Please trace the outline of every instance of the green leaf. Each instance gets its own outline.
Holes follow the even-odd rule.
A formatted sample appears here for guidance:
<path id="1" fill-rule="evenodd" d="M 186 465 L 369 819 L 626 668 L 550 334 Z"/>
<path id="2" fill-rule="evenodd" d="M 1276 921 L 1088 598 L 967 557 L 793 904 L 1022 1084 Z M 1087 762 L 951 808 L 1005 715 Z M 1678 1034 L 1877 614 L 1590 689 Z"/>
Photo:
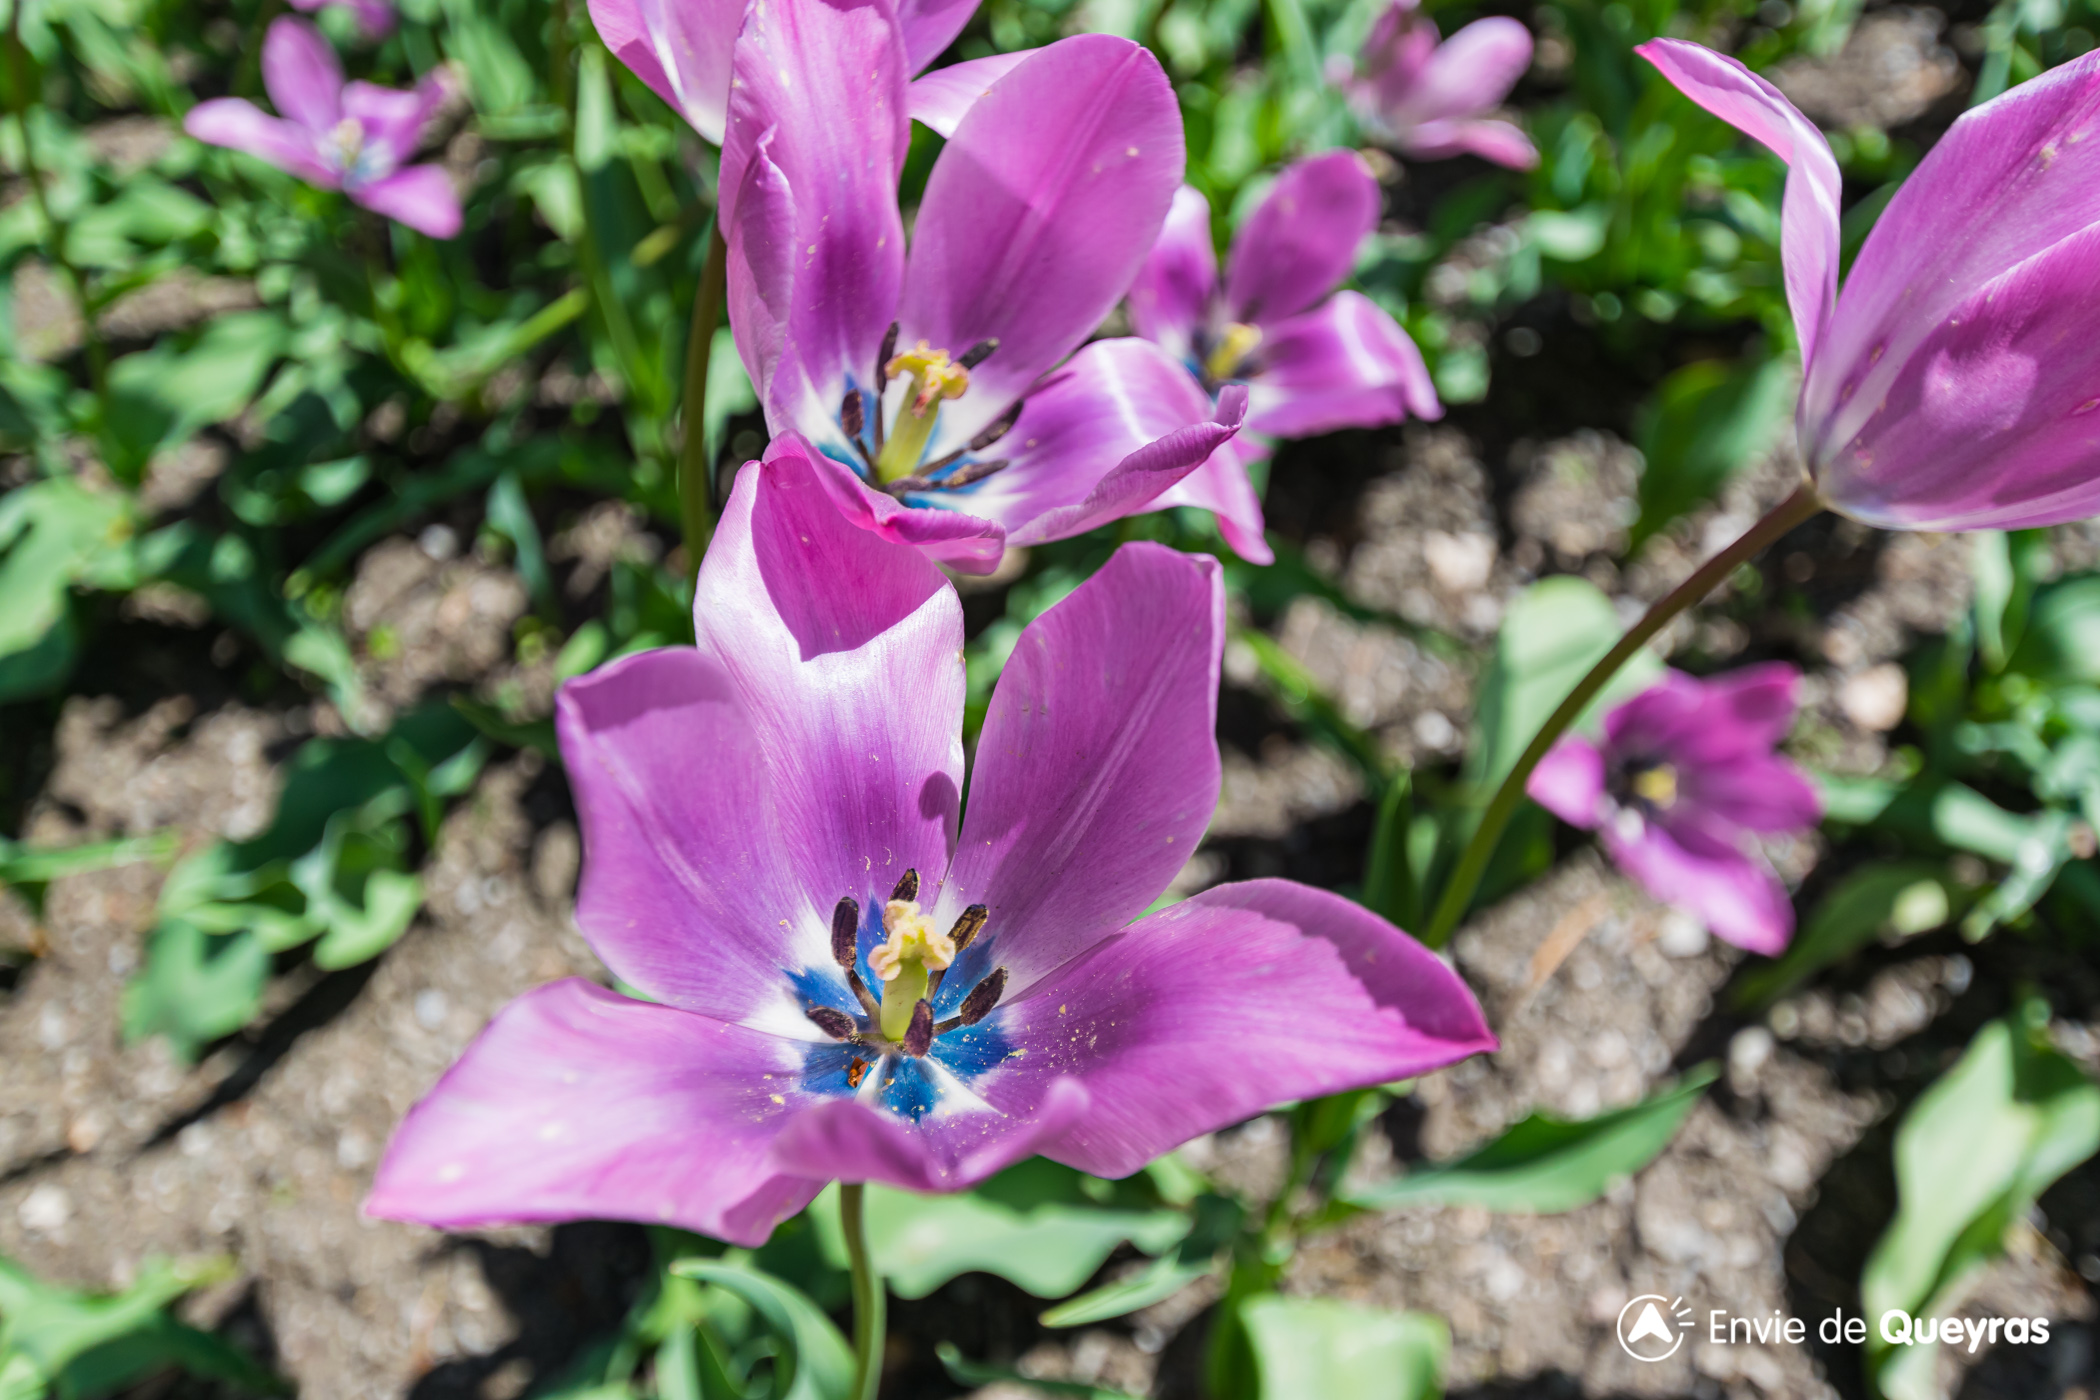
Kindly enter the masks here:
<path id="1" fill-rule="evenodd" d="M 1449 1332 L 1442 1320 L 1422 1313 L 1381 1311 L 1333 1299 L 1311 1299 L 1271 1295 L 1247 1301 L 1239 1314 L 1256 1363 L 1261 1400 L 1433 1400 L 1442 1394 L 1441 1377 L 1449 1350 Z"/>
<path id="2" fill-rule="evenodd" d="M 1220 1252 L 1230 1244 L 1245 1219 L 1244 1207 L 1227 1197 L 1205 1191 L 1193 1200 L 1194 1218 L 1176 1247 L 1136 1273 L 1060 1303 L 1039 1315 L 1043 1326 L 1057 1328 L 1072 1327 L 1123 1316 L 1170 1296 L 1214 1271 Z"/>
<path id="3" fill-rule="evenodd" d="M 170 1363 L 197 1361 L 204 1368 L 241 1369 L 243 1379 L 261 1378 L 266 1388 L 276 1387 L 259 1368 L 227 1360 L 224 1347 L 214 1339 L 200 1346 L 188 1328 L 176 1328 L 161 1310 L 188 1291 L 232 1276 L 232 1262 L 222 1259 L 180 1267 L 159 1259 L 147 1260 L 136 1282 L 122 1293 L 103 1297 L 47 1284 L 0 1257 L 0 1357 L 26 1359 L 39 1376 L 69 1382 L 127 1375 L 136 1377 Z M 96 1388 L 63 1384 L 65 1394 L 108 1393 L 108 1380 Z M 0 1371 L 0 1386 L 15 1382 L 12 1360 L 8 1371 Z M 96 1351 L 128 1342 L 132 1344 L 123 1355 Z M 22 1393 L 40 1396 L 41 1388 L 30 1388 Z M 84 1364 L 83 1373 L 70 1370 Z"/>
<path id="4" fill-rule="evenodd" d="M 1077 1400 L 1136 1400 L 1125 1392 L 1083 1383 L 1033 1378 L 1012 1370 L 984 1365 L 967 1360 L 953 1343 L 944 1341 L 936 1344 L 936 1354 L 957 1385 L 980 1387 L 997 1384 L 1020 1385 L 1043 1394 Z"/>
<path id="5" fill-rule="evenodd" d="M 68 591 L 79 582 L 123 587 L 132 583 L 127 543 L 133 523 L 129 501 L 119 494 L 88 491 L 71 478 L 57 478 L 17 488 L 0 497 L 0 703 L 36 694 L 62 681 L 78 648 L 68 611 Z"/>
<path id="6" fill-rule="evenodd" d="M 1980 1031 L 1961 1060 L 1915 1100 L 1896 1133 L 1894 1151 L 1898 1212 L 1868 1259 L 1860 1284 L 1864 1311 L 1872 1318 L 1897 1308 L 1915 1316 L 1940 1312 L 1953 1303 L 1973 1271 L 2000 1251 L 2005 1233 L 2061 1175 L 2100 1150 L 2100 1089 L 2047 1041 L 2048 1007 L 2037 1000 Z M 1869 1330 L 1869 1362 L 1888 1400 L 1925 1400 L 1934 1394 L 1932 1347 L 1891 1346 Z"/>
<path id="7" fill-rule="evenodd" d="M 2100 575 L 2087 574 L 2067 578 L 2038 590 L 2029 610 L 2027 628 L 2007 663 L 2007 669 L 2047 684 L 2078 683 L 2100 684 Z"/>
<path id="8" fill-rule="evenodd" d="M 1511 600 L 1481 687 L 1476 712 L 1476 737 L 1468 756 L 1467 777 L 1475 790 L 1485 795 L 1506 775 L 1533 736 L 1586 673 L 1617 643 L 1624 630 L 1613 604 L 1599 589 L 1582 578 L 1563 575 L 1540 580 Z M 1653 653 L 1644 649 L 1633 656 L 1584 712 L 1576 727 L 1584 727 L 1603 711 L 1652 684 L 1664 667 Z"/>
<path id="9" fill-rule="evenodd" d="M 182 1058 L 193 1058 L 197 1047 L 238 1030 L 256 1015 L 271 956 L 258 938 L 246 931 L 226 937 L 211 937 L 194 923 L 177 919 L 163 922 L 148 944 L 144 969 L 124 989 L 121 1018 L 128 1041 L 154 1034 L 166 1035 Z"/>
<path id="10" fill-rule="evenodd" d="M 1577 1209 L 1601 1197 L 1615 1182 L 1635 1175 L 1664 1150 L 1717 1072 L 1704 1065 L 1675 1087 L 1632 1106 L 1573 1123 L 1534 1112 L 1493 1142 L 1459 1160 L 1423 1169 L 1349 1195 L 1349 1203 L 1369 1210 L 1424 1203 L 1475 1205 L 1502 1212 L 1550 1214 Z"/>
<path id="11" fill-rule="evenodd" d="M 671 1265 L 673 1274 L 722 1287 L 752 1306 L 778 1344 L 775 1390 L 781 1400 L 848 1400 L 853 1386 L 855 1365 L 849 1346 L 834 1324 L 806 1295 L 779 1279 L 750 1268 L 718 1260 L 688 1258 Z"/>
<path id="12" fill-rule="evenodd" d="M 1795 375 L 1790 363 L 1754 347 L 1740 362 L 1697 361 L 1671 373 L 1641 411 L 1635 437 L 1646 461 L 1638 487 L 1640 512 L 1631 534 L 1631 549 L 1717 494 L 1733 474 L 1765 452 L 1785 422 L 1792 404 Z"/>
<path id="13" fill-rule="evenodd" d="M 925 1197 L 871 1183 L 864 1202 L 871 1254 L 893 1293 L 908 1300 L 924 1297 L 959 1275 L 976 1270 L 997 1274 L 1040 1298 L 1060 1298 L 1082 1285 L 1122 1243 L 1133 1242 L 1150 1254 L 1168 1248 L 1189 1231 L 1189 1217 L 1181 1211 L 1099 1205 L 1075 1194 L 1050 1195 L 1079 1174 L 1053 1164 L 1030 1162 L 1015 1168 L 970 1192 Z M 834 1260 L 844 1260 L 843 1240 L 836 1235 L 836 1212 L 819 1207 L 811 1212 Z M 1011 1190 L 1032 1176 L 1041 1178 L 1041 1189 Z"/>
<path id="14" fill-rule="evenodd" d="M 109 407 L 102 434 L 112 469 L 126 481 L 136 481 L 157 448 L 184 440 L 200 428 L 235 417 L 253 399 L 271 365 L 285 352 L 291 331 L 275 311 L 249 311 L 216 316 L 186 349 L 171 340 L 115 361 L 109 368 Z"/>
<path id="15" fill-rule="evenodd" d="M 1781 960 L 1751 969 L 1734 993 L 1738 1007 L 1766 1006 L 1792 991 L 1816 972 L 1841 962 L 1866 946 L 1892 936 L 1906 938 L 1944 925 L 1970 898 L 1970 892 L 1952 879 L 1943 862 L 1911 860 L 1871 863 L 1852 872 L 1815 907 Z"/>

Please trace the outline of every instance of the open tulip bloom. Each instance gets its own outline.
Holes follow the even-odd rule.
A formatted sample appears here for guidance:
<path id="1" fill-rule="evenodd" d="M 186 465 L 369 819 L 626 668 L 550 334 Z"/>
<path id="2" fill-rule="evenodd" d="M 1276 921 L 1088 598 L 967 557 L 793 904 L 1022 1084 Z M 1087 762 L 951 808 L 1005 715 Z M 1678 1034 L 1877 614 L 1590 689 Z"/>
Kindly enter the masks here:
<path id="1" fill-rule="evenodd" d="M 1475 21 L 1440 43 L 1436 22 L 1420 9 L 1419 0 L 1394 0 L 1373 27 L 1353 71 L 1342 80 L 1352 106 L 1372 134 L 1406 156 L 1429 160 L 1469 153 L 1512 168 L 1527 169 L 1537 164 L 1537 152 L 1525 134 L 1510 122 L 1490 117 L 1532 62 L 1533 38 L 1518 20 L 1500 16 Z"/>
<path id="2" fill-rule="evenodd" d="M 247 152 L 318 187 L 341 190 L 353 201 L 435 238 L 451 238 L 460 231 L 462 215 L 459 199 L 445 171 L 438 164 L 408 165 L 424 128 L 446 98 L 446 83 L 434 74 L 406 92 L 355 81 L 346 84 L 333 48 L 307 21 L 280 16 L 266 32 L 261 67 L 264 86 L 281 117 L 271 117 L 243 98 L 218 98 L 199 103 L 185 116 L 185 131 L 200 141 Z"/>
<path id="3" fill-rule="evenodd" d="M 1752 951 L 1774 956 L 1785 947 L 1795 926 L 1790 896 L 1755 847 L 1755 835 L 1805 830 L 1821 819 L 1820 798 L 1803 774 L 1774 750 L 1795 716 L 1798 674 L 1791 666 L 1777 663 L 1747 667 L 1708 681 L 1675 672 L 1606 715 L 1601 744 L 1572 733 L 1564 737 L 1530 775 L 1527 790 L 1541 805 L 1575 826 L 1597 830 L 1612 859 L 1654 896 L 1698 916 L 1715 935 Z"/>
<path id="4" fill-rule="evenodd" d="M 1004 63 L 971 65 L 975 79 L 921 106 L 906 95 L 909 49 L 889 0 L 781 0 L 751 9 L 738 45 L 722 169 L 730 321 L 773 434 L 799 434 L 814 447 L 835 500 L 865 527 L 967 572 L 995 568 L 1005 546 L 1062 538 L 1153 505 L 1238 428 L 1245 394 L 1211 403 L 1164 352 L 1137 337 L 1099 341 L 1072 354 L 1122 297 L 1157 236 L 1183 169 L 1183 137 L 1176 99 L 1156 59 L 1143 47 L 1109 35 L 1076 36 Z M 895 187 L 908 148 L 909 108 L 952 130 L 918 206 L 908 253 Z"/>
<path id="5" fill-rule="evenodd" d="M 1269 563 L 1260 510 L 1244 468 L 1270 453 L 1270 438 L 1311 436 L 1343 428 L 1385 426 L 1408 418 L 1437 419 L 1443 413 L 1423 358 L 1411 338 L 1390 316 L 1359 292 L 1334 290 L 1350 273 L 1359 244 L 1376 228 L 1382 199 L 1375 178 L 1354 151 L 1334 151 L 1288 166 L 1237 234 L 1222 287 L 1212 242 L 1209 204 L 1201 193 L 1184 185 L 1130 293 L 1131 320 L 1140 335 L 1162 347 L 1212 397 L 1237 380 L 1248 385 L 1247 428 L 1168 494 L 1165 504 L 1204 504 L 1216 511 L 1226 539 L 1243 558 Z"/>
<path id="6" fill-rule="evenodd" d="M 2100 52 L 2057 67 L 1964 114 L 1930 150 L 1882 212 L 1839 292 L 1840 172 L 1824 136 L 1776 89 L 1732 59 L 1685 41 L 1663 39 L 1638 50 L 1692 100 L 1767 146 L 1789 164 L 1782 220 L 1782 265 L 1805 370 L 1796 419 L 1799 443 L 1823 505 L 1874 526 L 1935 531 L 2044 526 L 2100 513 L 2100 224 Z"/>
<path id="7" fill-rule="evenodd" d="M 818 464 L 799 444 L 781 443 L 741 472 L 696 585 L 697 646 L 636 654 L 564 687 L 557 722 L 586 842 L 577 919 L 597 953 L 645 1002 L 574 979 L 538 988 L 504 1010 L 397 1131 L 366 1207 L 373 1214 L 449 1227 L 586 1217 L 658 1220 L 752 1246 L 833 1180 L 952 1191 L 1036 1152 L 1088 1172 L 1120 1177 L 1188 1139 L 1284 1102 L 1415 1075 L 1494 1046 L 1473 997 L 1435 956 L 1361 905 L 1283 880 L 1226 885 L 1145 915 L 1203 835 L 1220 788 L 1214 725 L 1224 615 L 1216 561 L 1132 543 L 1024 632 L 989 707 L 958 837 L 965 683 L 960 600 L 922 553 L 889 545 L 836 510 Z"/>

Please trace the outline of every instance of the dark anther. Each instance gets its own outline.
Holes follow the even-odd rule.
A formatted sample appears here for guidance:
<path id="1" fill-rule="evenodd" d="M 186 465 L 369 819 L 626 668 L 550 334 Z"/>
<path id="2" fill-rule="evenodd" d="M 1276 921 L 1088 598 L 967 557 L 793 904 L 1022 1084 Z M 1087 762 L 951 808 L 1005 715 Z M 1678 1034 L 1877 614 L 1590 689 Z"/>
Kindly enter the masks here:
<path id="1" fill-rule="evenodd" d="M 954 489 L 980 481 L 1007 467 L 1011 459 L 1000 458 L 967 463 L 936 484 L 941 488 Z"/>
<path id="2" fill-rule="evenodd" d="M 846 1076 L 849 1088 L 858 1089 L 868 1073 L 869 1067 L 869 1062 L 863 1060 L 855 1059 L 849 1065 L 846 1072 Z"/>
<path id="3" fill-rule="evenodd" d="M 859 1028 L 854 1019 L 845 1012 L 827 1006 L 812 1006 L 806 1010 L 807 1018 L 835 1040 L 851 1040 L 857 1037 Z"/>
<path id="4" fill-rule="evenodd" d="M 850 971 L 855 968 L 857 961 L 857 932 L 859 920 L 859 907 L 854 899 L 849 896 L 840 899 L 834 909 L 831 928 L 831 950 L 836 964 Z"/>
<path id="5" fill-rule="evenodd" d="M 1009 410 L 973 437 L 968 444 L 969 450 L 984 450 L 1011 431 L 1022 412 L 1024 402 L 1018 400 Z"/>
<path id="6" fill-rule="evenodd" d="M 996 1006 L 1003 994 L 1007 978 L 1006 968 L 997 969 L 967 995 L 959 1008 L 958 1020 L 964 1025 L 973 1025 L 984 1019 Z"/>
<path id="7" fill-rule="evenodd" d="M 906 1053 L 915 1056 L 924 1056 L 929 1050 L 934 1038 L 934 1025 L 930 1003 L 923 998 L 915 1003 L 910 1021 L 903 1038 L 902 1045 Z"/>
<path id="8" fill-rule="evenodd" d="M 919 876 L 915 868 L 908 868 L 896 884 L 890 897 L 891 901 L 911 901 L 917 898 L 920 886 Z"/>
<path id="9" fill-rule="evenodd" d="M 863 400 L 859 390 L 848 388 L 840 406 L 839 418 L 842 429 L 848 437 L 858 443 L 865 425 Z"/>
<path id="10" fill-rule="evenodd" d="M 986 359 L 998 348 L 1000 341 L 995 337 L 980 341 L 964 352 L 957 362 L 964 370 L 972 369 Z"/>
<path id="11" fill-rule="evenodd" d="M 964 910 L 951 928 L 949 936 L 953 944 L 955 953 L 959 956 L 983 929 L 988 919 L 988 907 L 982 903 L 969 906 Z"/>
<path id="12" fill-rule="evenodd" d="M 975 483 L 1007 467 L 1011 459 L 1001 459 L 968 463 L 946 477 L 931 478 L 921 473 L 882 483 L 875 483 L 878 488 L 898 499 L 914 493 L 955 489 Z"/>
<path id="13" fill-rule="evenodd" d="M 899 322 L 893 321 L 884 334 L 875 364 L 875 391 L 878 398 L 885 392 L 888 378 L 888 364 L 894 358 L 900 329 Z"/>

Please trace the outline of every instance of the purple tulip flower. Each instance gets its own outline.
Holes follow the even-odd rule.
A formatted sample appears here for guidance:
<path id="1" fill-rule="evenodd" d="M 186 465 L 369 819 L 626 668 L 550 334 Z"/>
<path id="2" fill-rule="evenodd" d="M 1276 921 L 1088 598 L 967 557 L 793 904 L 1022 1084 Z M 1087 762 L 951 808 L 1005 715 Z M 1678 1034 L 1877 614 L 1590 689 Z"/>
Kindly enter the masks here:
<path id="1" fill-rule="evenodd" d="M 1226 540 L 1242 557 L 1266 565 L 1272 557 L 1263 539 L 1261 509 L 1246 476 L 1246 465 L 1270 454 L 1272 440 L 1442 416 L 1424 359 L 1406 332 L 1366 296 L 1334 288 L 1350 274 L 1357 248 L 1377 225 L 1382 198 L 1375 178 L 1354 151 L 1333 151 L 1288 166 L 1239 232 L 1220 287 L 1207 199 L 1193 188 L 1181 187 L 1160 237 L 1129 294 L 1131 318 L 1140 335 L 1164 348 L 1209 396 L 1233 380 L 1248 384 L 1247 430 L 1217 450 L 1206 464 L 1167 493 L 1160 503 L 1198 505 L 1215 511 Z"/>
<path id="2" fill-rule="evenodd" d="M 1179 181 L 1185 153 L 1177 101 L 1156 59 L 1141 46 L 1107 35 L 1078 36 L 1000 63 L 985 62 L 923 101 L 907 96 L 908 47 L 888 0 L 778 0 L 750 11 L 740 40 L 721 167 L 731 326 L 774 435 L 798 433 L 818 450 L 839 504 L 865 526 L 967 572 L 993 569 L 1006 546 L 1061 538 L 1152 505 L 1238 429 L 1244 394 L 1211 402 L 1159 348 L 1136 338 L 1099 341 L 1073 353 L 1122 297 L 1157 236 Z M 908 252 L 896 194 L 914 111 L 951 128 L 914 219 Z"/>
<path id="3" fill-rule="evenodd" d="M 365 35 L 372 38 L 382 37 L 392 32 L 398 18 L 390 0 L 290 0 L 292 8 L 303 13 L 314 13 L 324 9 L 339 5 L 352 11 L 360 28 Z"/>
<path id="4" fill-rule="evenodd" d="M 1730 58 L 1685 41 L 1654 40 L 1637 50 L 1692 100 L 1771 149 L 1790 165 L 1782 211 L 1782 259 L 1805 372 L 1795 420 L 1801 448 L 1825 505 L 1880 527 L 1937 531 L 2046 526 L 2100 514 L 2100 340 L 2092 333 L 2100 308 L 2100 52 L 2055 68 L 1964 114 L 1927 154 L 1883 211 L 1838 291 L 1840 174 L 1824 136 L 1775 88 Z"/>
<path id="5" fill-rule="evenodd" d="M 1676 672 L 1606 714 L 1602 745 L 1570 733 L 1551 750 L 1527 780 L 1527 793 L 1572 825 L 1597 831 L 1613 860 L 1658 899 L 1694 913 L 1720 938 L 1755 952 L 1776 956 L 1788 943 L 1795 925 L 1791 900 L 1784 886 L 1755 850 L 1753 834 L 1801 831 L 1821 819 L 1820 798 L 1799 769 L 1773 751 L 1795 716 L 1798 671 L 1774 662 L 1704 681 Z"/>
<path id="6" fill-rule="evenodd" d="M 271 117 L 243 98 L 218 98 L 199 103 L 185 116 L 184 129 L 197 140 L 250 153 L 320 188 L 341 190 L 355 202 L 433 237 L 452 238 L 463 223 L 460 201 L 445 171 L 437 164 L 407 165 L 424 127 L 447 98 L 447 83 L 434 73 L 406 92 L 359 82 L 346 83 L 334 51 L 314 27 L 303 20 L 281 16 L 266 31 L 261 68 L 265 88 L 282 117 Z"/>
<path id="7" fill-rule="evenodd" d="M 1342 74 L 1342 84 L 1366 129 L 1402 154 L 1419 159 L 1437 159 L 1470 153 L 1512 168 L 1529 170 L 1539 159 L 1531 142 L 1516 125 L 1486 116 L 1498 107 L 1532 62 L 1533 38 L 1519 21 L 1503 16 L 1474 21 L 1440 44 L 1438 27 L 1415 0 L 1394 0 L 1375 23 L 1352 73 Z"/>
<path id="8" fill-rule="evenodd" d="M 402 1124 L 380 1168 L 368 1212 L 447 1227 L 588 1217 L 662 1221 L 752 1246 L 832 1180 L 877 1181 L 920 1192 L 961 1189 L 1037 1152 L 1096 1175 L 1122 1176 L 1188 1139 L 1287 1101 L 1410 1076 L 1494 1046 L 1474 998 L 1437 957 L 1352 901 L 1281 880 L 1226 885 L 1145 915 L 1202 837 L 1220 790 L 1215 718 L 1225 603 L 1216 561 L 1134 543 L 1024 632 L 990 704 L 958 838 L 965 684 L 960 600 L 922 553 L 886 544 L 839 514 L 812 453 L 778 442 L 739 475 L 697 583 L 696 646 L 633 655 L 563 688 L 557 721 L 587 850 L 576 918 L 598 954 L 645 1002 L 574 979 L 539 988 L 504 1010 Z"/>

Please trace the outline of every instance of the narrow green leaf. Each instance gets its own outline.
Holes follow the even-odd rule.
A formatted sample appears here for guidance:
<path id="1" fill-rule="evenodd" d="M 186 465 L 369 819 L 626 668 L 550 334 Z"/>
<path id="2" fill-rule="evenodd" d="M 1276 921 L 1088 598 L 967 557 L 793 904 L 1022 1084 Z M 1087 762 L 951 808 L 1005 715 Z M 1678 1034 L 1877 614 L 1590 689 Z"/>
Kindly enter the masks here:
<path id="1" fill-rule="evenodd" d="M 1125 1392 L 1083 1383 L 1029 1377 L 1012 1370 L 989 1366 L 967 1360 L 953 1343 L 944 1341 L 936 1344 L 936 1353 L 952 1379 L 959 1385 L 979 1387 L 997 1384 L 1020 1385 L 1043 1394 L 1077 1400 L 1137 1400 Z"/>
<path id="2" fill-rule="evenodd" d="M 1635 1175 L 1665 1149 L 1716 1073 L 1715 1067 L 1702 1065 L 1677 1086 L 1633 1106 L 1573 1123 L 1534 1113 L 1479 1150 L 1453 1162 L 1420 1170 L 1349 1195 L 1350 1203 L 1370 1210 L 1422 1203 L 1469 1204 L 1504 1212 L 1550 1214 L 1573 1210 L 1600 1198 L 1616 1181 Z"/>

